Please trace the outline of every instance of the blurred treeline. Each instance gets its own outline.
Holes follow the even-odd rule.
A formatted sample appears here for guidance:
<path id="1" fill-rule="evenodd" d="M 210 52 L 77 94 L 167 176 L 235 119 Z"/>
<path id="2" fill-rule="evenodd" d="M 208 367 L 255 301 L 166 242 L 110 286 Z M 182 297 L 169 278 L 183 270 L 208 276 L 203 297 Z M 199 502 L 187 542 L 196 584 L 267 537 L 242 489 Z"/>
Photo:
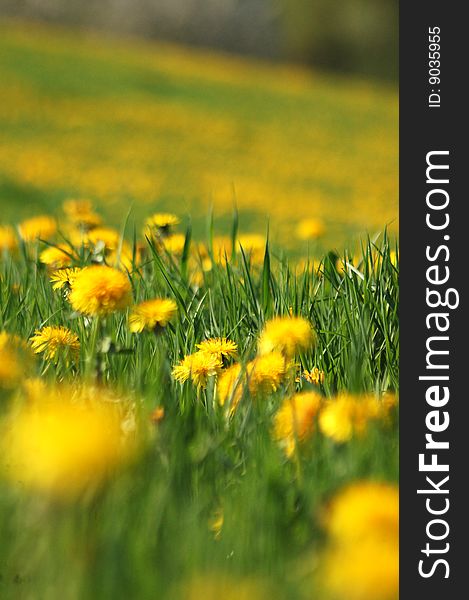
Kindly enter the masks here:
<path id="1" fill-rule="evenodd" d="M 392 80 L 396 80 L 398 64 L 398 0 L 98 0 L 0 0 L 0 15 L 42 20 L 127 33 L 223 49 L 227 51 L 283 60 L 293 60 L 325 68 Z"/>

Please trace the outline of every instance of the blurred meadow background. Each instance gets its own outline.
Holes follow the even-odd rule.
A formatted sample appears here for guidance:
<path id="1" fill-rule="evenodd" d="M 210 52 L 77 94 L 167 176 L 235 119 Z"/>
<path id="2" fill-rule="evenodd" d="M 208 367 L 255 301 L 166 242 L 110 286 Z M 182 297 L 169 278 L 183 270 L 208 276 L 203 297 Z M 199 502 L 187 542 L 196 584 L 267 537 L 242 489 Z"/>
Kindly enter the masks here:
<path id="1" fill-rule="evenodd" d="M 69 600 L 120 598 L 183 600 L 394 600 L 398 598 L 398 410 L 399 376 L 397 3 L 393 0 L 131 0 L 0 0 L 0 599 Z"/>

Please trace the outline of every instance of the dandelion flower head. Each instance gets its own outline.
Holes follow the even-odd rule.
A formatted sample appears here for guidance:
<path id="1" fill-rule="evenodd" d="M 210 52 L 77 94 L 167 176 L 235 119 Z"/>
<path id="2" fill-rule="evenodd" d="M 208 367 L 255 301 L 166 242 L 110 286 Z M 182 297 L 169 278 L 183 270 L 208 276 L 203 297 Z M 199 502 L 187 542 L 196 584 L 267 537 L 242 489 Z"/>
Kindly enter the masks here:
<path id="1" fill-rule="evenodd" d="M 65 356 L 67 360 L 71 359 L 76 360 L 80 349 L 80 344 L 78 336 L 66 327 L 60 326 L 47 326 L 40 329 L 36 330 L 34 335 L 29 339 L 34 352 L 37 354 L 43 353 L 46 360 L 57 362 L 60 356 Z"/>
<path id="2" fill-rule="evenodd" d="M 132 332 L 139 333 L 145 330 L 155 331 L 166 326 L 177 313 L 177 304 L 171 299 L 156 298 L 154 299 L 145 301 L 133 307 L 129 319 L 129 327 Z"/>
<path id="3" fill-rule="evenodd" d="M 131 286 L 128 277 L 120 271 L 106 266 L 89 266 L 79 271 L 73 279 L 71 292 L 68 299 L 75 310 L 89 316 L 103 316 L 125 308 L 131 303 Z"/>
<path id="4" fill-rule="evenodd" d="M 277 317 L 267 322 L 260 336 L 259 343 L 259 354 L 266 354 L 275 350 L 281 352 L 287 357 L 292 357 L 298 352 L 307 350 L 314 344 L 315 338 L 313 330 L 310 324 L 307 320 L 300 317 Z"/>

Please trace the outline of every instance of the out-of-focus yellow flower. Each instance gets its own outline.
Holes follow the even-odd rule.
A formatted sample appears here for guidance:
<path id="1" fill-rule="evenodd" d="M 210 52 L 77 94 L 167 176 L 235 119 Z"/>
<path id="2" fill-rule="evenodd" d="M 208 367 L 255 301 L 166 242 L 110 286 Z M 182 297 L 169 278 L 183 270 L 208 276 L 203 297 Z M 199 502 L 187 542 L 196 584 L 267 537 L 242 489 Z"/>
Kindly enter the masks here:
<path id="1" fill-rule="evenodd" d="M 163 239 L 163 249 L 170 254 L 178 256 L 182 255 L 185 243 L 185 235 L 181 234 L 171 234 Z"/>
<path id="2" fill-rule="evenodd" d="M 73 250 L 69 246 L 65 245 L 60 245 L 56 247 L 52 246 L 48 247 L 41 252 L 39 258 L 42 263 L 54 269 L 60 269 L 66 267 L 71 264 L 73 255 Z"/>
<path id="3" fill-rule="evenodd" d="M 169 232 L 170 229 L 180 223 L 180 219 L 176 215 L 169 213 L 155 213 L 147 219 L 145 223 L 147 227 L 156 229 L 162 231 Z"/>
<path id="4" fill-rule="evenodd" d="M 218 402 L 222 407 L 229 402 L 231 415 L 238 406 L 244 392 L 248 389 L 250 396 L 267 395 L 277 391 L 284 379 L 289 367 L 283 355 L 277 352 L 273 352 L 263 356 L 259 356 L 248 363 L 244 369 L 240 363 L 236 363 L 224 371 L 221 375 L 217 383 L 217 388 Z"/>
<path id="5" fill-rule="evenodd" d="M 17 335 L 9 333 L 5 331 L 0 331 L 0 387 L 9 388 L 14 387 L 19 381 L 26 371 L 28 363 L 32 356 L 31 350 L 26 342 Z"/>
<path id="6" fill-rule="evenodd" d="M 288 457 L 292 456 L 295 450 L 297 441 L 302 442 L 310 438 L 314 431 L 315 419 L 320 407 L 322 399 L 320 395 L 314 392 L 304 392 L 285 399 L 275 416 L 274 421 L 274 436 L 284 449 Z"/>
<path id="7" fill-rule="evenodd" d="M 69 220 L 75 225 L 85 230 L 92 229 L 101 225 L 102 221 L 101 217 L 93 211 L 93 207 L 91 201 L 87 200 L 80 200 L 71 199 L 73 200 L 68 200 L 63 203 L 63 209 Z"/>
<path id="8" fill-rule="evenodd" d="M 0 389 L 13 387 L 19 380 L 22 374 L 21 365 L 18 356 L 5 347 L 0 347 Z"/>
<path id="9" fill-rule="evenodd" d="M 392 265 L 396 267 L 398 266 L 399 262 L 399 257 L 395 250 L 391 250 L 389 254 L 389 258 Z"/>
<path id="10" fill-rule="evenodd" d="M 6 477 L 16 483 L 68 500 L 97 485 L 129 456 L 130 444 L 126 442 L 121 429 L 121 414 L 115 404 L 98 402 L 93 398 L 87 398 L 88 402 L 72 402 L 63 394 L 49 390 L 49 394 L 38 403 L 29 404 L 7 421 L 2 438 L 3 470 Z"/>
<path id="11" fill-rule="evenodd" d="M 268 394 L 277 391 L 284 378 L 288 368 L 285 357 L 280 353 L 275 351 L 264 355 L 256 357 L 253 361 L 249 362 L 246 369 L 249 390 L 251 394 Z"/>
<path id="12" fill-rule="evenodd" d="M 358 396 L 354 396 L 345 393 L 340 395 L 336 398 L 326 402 L 319 416 L 319 423 L 322 433 L 336 442 L 341 443 L 345 442 L 351 439 L 353 435 L 364 435 L 367 430 L 369 421 L 387 417 L 391 407 L 375 396 L 369 394 Z"/>
<path id="13" fill-rule="evenodd" d="M 219 404 L 223 406 L 228 403 L 230 404 L 230 412 L 232 413 L 236 408 L 243 394 L 243 389 L 245 377 L 242 377 L 242 366 L 240 363 L 236 363 L 223 371 L 218 380 L 217 385 L 217 395 Z"/>
<path id="14" fill-rule="evenodd" d="M 309 383 L 316 385 L 320 385 L 320 384 L 324 383 L 325 376 L 324 371 L 319 370 L 318 367 L 314 367 L 309 371 L 307 370 L 303 371 L 303 376 L 305 380 Z"/>
<path id="15" fill-rule="evenodd" d="M 129 317 L 129 328 L 134 333 L 141 333 L 144 329 L 157 332 L 166 326 L 171 319 L 177 314 L 177 304 L 171 299 L 165 299 L 155 298 L 157 299 L 148 300 L 134 306 Z"/>
<path id="16" fill-rule="evenodd" d="M 92 246 L 94 251 L 99 252 L 104 250 L 109 251 L 116 250 L 119 246 L 121 235 L 117 230 L 110 228 L 102 227 L 98 227 L 88 232 L 86 236 L 85 241 L 88 245 Z"/>
<path id="17" fill-rule="evenodd" d="M 226 338 L 210 338 L 196 345 L 196 346 L 200 351 L 205 352 L 216 355 L 221 358 L 222 357 L 230 358 L 236 356 L 238 347 L 236 343 Z"/>
<path id="18" fill-rule="evenodd" d="M 196 353 L 186 356 L 179 364 L 174 367 L 172 372 L 174 379 L 182 383 L 190 379 L 199 388 L 206 388 L 209 378 L 218 375 L 221 371 L 223 366 L 220 358 L 216 355 L 198 351 Z"/>
<path id="19" fill-rule="evenodd" d="M 131 303 L 131 286 L 128 277 L 120 271 L 106 266 L 89 266 L 79 271 L 74 277 L 72 283 L 72 289 L 68 299 L 75 310 L 89 316 L 106 315 L 116 311 L 125 309 Z"/>
<path id="20" fill-rule="evenodd" d="M 7 225 L 0 225 L 0 254 L 4 251 L 13 252 L 17 247 L 18 241 L 13 228 Z"/>
<path id="21" fill-rule="evenodd" d="M 315 336 L 312 327 L 308 321 L 299 317 L 277 317 L 267 322 L 261 334 L 259 341 L 259 354 L 266 354 L 275 350 L 283 353 L 286 357 L 291 358 L 297 353 L 312 347 L 315 342 Z"/>
<path id="22" fill-rule="evenodd" d="M 50 280 L 52 284 L 53 290 L 59 290 L 65 288 L 70 291 L 73 282 L 76 276 L 81 270 L 80 268 L 76 267 L 74 268 L 64 268 L 55 270 L 50 276 Z"/>
<path id="23" fill-rule="evenodd" d="M 35 334 L 29 339 L 34 352 L 37 354 L 43 353 L 46 360 L 50 360 L 54 362 L 58 361 L 60 357 L 64 357 L 67 362 L 77 360 L 80 348 L 80 344 L 78 336 L 73 332 L 67 328 L 62 326 L 47 326 L 35 331 Z"/>
<path id="24" fill-rule="evenodd" d="M 32 242 L 38 239 L 48 240 L 54 236 L 57 230 L 57 224 L 55 219 L 47 215 L 42 215 L 27 219 L 21 222 L 18 227 L 19 233 L 22 239 L 26 242 Z"/>
<path id="25" fill-rule="evenodd" d="M 343 541 L 356 541 L 367 537 L 379 535 L 386 537 L 392 536 L 396 537 L 398 533 L 397 526 L 399 518 L 399 491 L 396 485 L 389 483 L 366 481 L 350 484 L 334 497 L 330 503 L 325 514 L 324 523 L 328 533 L 335 539 Z"/>
<path id="26" fill-rule="evenodd" d="M 323 222 L 319 219 L 313 218 L 309 218 L 303 220 L 298 224 L 296 232 L 299 239 L 304 240 L 313 240 L 318 238 L 323 235 L 325 231 L 325 227 Z"/>
<path id="27" fill-rule="evenodd" d="M 347 600 L 398 600 L 399 568 L 399 495 L 398 486 L 386 483 L 360 482 L 351 485 L 339 493 L 332 501 L 327 511 L 325 522 L 330 538 L 323 561 L 322 570 L 322 579 L 326 590 L 336 598 Z"/>

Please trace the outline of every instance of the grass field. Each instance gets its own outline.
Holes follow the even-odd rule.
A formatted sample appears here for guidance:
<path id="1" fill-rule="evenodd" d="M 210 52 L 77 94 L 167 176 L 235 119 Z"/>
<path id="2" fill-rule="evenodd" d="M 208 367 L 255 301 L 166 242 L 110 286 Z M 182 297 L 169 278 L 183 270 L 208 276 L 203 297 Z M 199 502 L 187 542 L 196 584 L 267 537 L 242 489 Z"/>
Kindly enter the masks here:
<path id="1" fill-rule="evenodd" d="M 396 93 L 370 84 L 152 44 L 100 40 L 68 31 L 11 24 L 0 31 L 0 70 L 5 92 L 0 108 L 0 180 L 0 597 L 9 599 L 314 600 L 396 600 L 398 593 L 398 530 L 399 252 L 396 237 Z"/>

